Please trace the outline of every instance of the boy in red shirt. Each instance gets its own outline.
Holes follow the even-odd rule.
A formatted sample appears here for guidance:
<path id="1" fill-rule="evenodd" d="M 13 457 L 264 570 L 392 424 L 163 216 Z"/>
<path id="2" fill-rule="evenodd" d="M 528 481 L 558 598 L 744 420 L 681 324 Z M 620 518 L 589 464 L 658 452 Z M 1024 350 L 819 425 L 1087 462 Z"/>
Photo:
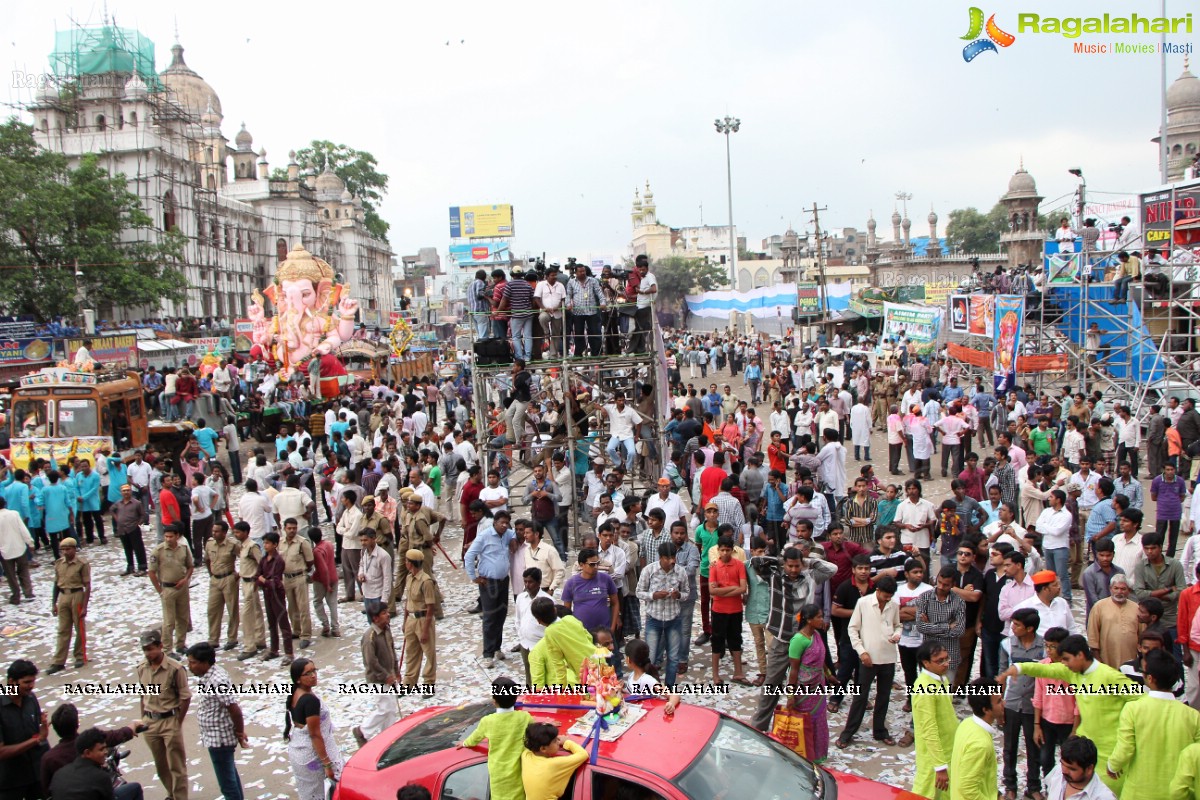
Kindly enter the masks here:
<path id="1" fill-rule="evenodd" d="M 733 681 L 743 685 L 751 685 L 744 675 L 742 661 L 742 627 L 745 596 L 749 593 L 745 564 L 733 558 L 734 544 L 732 536 L 722 535 L 717 542 L 718 558 L 709 565 L 709 589 L 712 599 L 712 679 L 714 683 L 721 683 L 719 676 L 720 661 L 728 648 L 733 659 L 734 667 Z"/>

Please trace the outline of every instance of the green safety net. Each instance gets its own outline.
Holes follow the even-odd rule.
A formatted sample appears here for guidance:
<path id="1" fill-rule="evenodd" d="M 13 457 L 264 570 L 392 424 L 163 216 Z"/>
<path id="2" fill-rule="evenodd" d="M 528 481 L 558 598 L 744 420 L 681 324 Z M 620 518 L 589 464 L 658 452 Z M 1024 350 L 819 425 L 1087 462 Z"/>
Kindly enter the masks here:
<path id="1" fill-rule="evenodd" d="M 108 25 L 99 27 L 77 28 L 56 33 L 55 50 L 51 57 L 54 74 L 61 79 L 83 78 L 116 72 L 128 74 L 136 72 L 151 91 L 162 89 L 155 67 L 155 46 L 152 40 L 133 29 Z"/>

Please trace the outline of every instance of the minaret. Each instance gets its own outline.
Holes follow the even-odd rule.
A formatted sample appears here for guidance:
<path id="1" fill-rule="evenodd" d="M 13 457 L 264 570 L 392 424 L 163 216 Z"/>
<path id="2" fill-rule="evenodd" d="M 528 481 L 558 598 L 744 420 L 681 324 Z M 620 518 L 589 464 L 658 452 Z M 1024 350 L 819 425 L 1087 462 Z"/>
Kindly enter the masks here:
<path id="1" fill-rule="evenodd" d="M 634 230 L 640 227 L 642 223 L 641 219 L 642 207 L 639 190 L 635 187 L 635 193 L 631 208 L 631 212 L 632 226 Z"/>
<path id="2" fill-rule="evenodd" d="M 901 220 L 901 216 L 898 209 L 894 209 L 891 219 L 893 231 L 892 238 L 894 245 L 898 245 L 901 241 L 901 234 L 900 230 Z"/>
<path id="3" fill-rule="evenodd" d="M 868 235 L 867 242 L 868 248 L 874 248 L 877 242 L 876 233 L 877 223 L 873 215 L 873 209 L 867 222 L 867 229 Z"/>
<path id="4" fill-rule="evenodd" d="M 937 228 L 938 216 L 932 207 L 927 219 L 930 227 L 930 236 L 928 245 L 926 249 L 926 256 L 935 259 L 940 257 L 941 253 L 941 247 L 937 235 Z"/>

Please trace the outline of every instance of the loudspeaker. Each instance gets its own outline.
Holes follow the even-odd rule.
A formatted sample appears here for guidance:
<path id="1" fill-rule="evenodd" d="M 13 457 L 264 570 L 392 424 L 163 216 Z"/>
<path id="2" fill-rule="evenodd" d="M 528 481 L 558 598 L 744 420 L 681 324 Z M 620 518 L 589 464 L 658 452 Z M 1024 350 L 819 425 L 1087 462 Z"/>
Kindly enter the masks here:
<path id="1" fill-rule="evenodd" d="M 505 338 L 478 340 L 473 344 L 476 363 L 480 365 L 487 365 L 508 363 L 512 361 L 512 354 L 510 344 Z"/>

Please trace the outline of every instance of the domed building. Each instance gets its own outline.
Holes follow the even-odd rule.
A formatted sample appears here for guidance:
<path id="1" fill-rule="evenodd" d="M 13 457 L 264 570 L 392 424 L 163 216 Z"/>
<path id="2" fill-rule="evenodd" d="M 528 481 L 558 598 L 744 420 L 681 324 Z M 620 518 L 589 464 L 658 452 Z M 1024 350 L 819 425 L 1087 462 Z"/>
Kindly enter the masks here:
<path id="1" fill-rule="evenodd" d="M 1188 167 L 1192 164 L 1200 150 L 1200 80 L 1190 71 L 1189 62 L 1185 57 L 1183 72 L 1168 89 L 1166 95 L 1167 125 L 1167 158 L 1166 171 L 1168 182 L 1184 179 Z M 1160 136 L 1152 139 L 1156 144 L 1160 142 Z"/>
<path id="2" fill-rule="evenodd" d="M 62 91 L 50 82 L 28 107 L 36 141 L 48 150 L 64 155 L 74 167 L 87 154 L 98 154 L 109 173 L 125 175 L 144 212 L 156 223 L 151 236 L 175 232 L 185 237 L 180 267 L 188 286 L 183 301 L 163 301 L 158 307 L 96 308 L 97 318 L 121 320 L 179 316 L 234 320 L 245 316 L 251 292 L 269 285 L 278 262 L 299 244 L 331 264 L 361 304 L 360 321 L 372 326 L 384 323 L 393 306 L 392 264 L 395 257 L 388 243 L 365 228 L 365 206 L 332 170 L 306 178 L 292 153 L 285 174 L 272 181 L 265 149 L 254 147 L 254 139 L 244 122 L 231 143 L 222 135 L 223 105 L 215 89 L 185 62 L 183 46 L 174 44 L 169 65 L 159 73 L 154 66 L 154 43 L 134 30 L 107 26 L 72 31 L 70 37 L 59 37 L 51 61 L 62 84 L 81 91 Z M 319 129 L 295 134 L 307 139 L 321 138 Z"/>
<path id="3" fill-rule="evenodd" d="M 223 119 L 221 103 L 218 95 L 206 81 L 185 63 L 183 48 L 178 42 L 171 47 L 172 62 L 159 76 L 162 83 L 165 88 L 168 99 L 176 103 L 192 117 L 199 118 L 207 113 L 216 114 L 218 125 Z"/>

